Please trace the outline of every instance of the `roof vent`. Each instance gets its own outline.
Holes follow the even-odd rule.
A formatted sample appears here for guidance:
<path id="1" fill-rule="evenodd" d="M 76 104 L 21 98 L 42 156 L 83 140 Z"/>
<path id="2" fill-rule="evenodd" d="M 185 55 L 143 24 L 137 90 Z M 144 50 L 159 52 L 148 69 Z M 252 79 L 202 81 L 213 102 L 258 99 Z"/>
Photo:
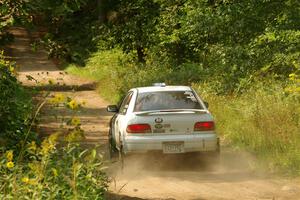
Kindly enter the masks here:
<path id="1" fill-rule="evenodd" d="M 164 83 L 154 83 L 153 86 L 161 87 L 165 87 L 167 85 Z"/>

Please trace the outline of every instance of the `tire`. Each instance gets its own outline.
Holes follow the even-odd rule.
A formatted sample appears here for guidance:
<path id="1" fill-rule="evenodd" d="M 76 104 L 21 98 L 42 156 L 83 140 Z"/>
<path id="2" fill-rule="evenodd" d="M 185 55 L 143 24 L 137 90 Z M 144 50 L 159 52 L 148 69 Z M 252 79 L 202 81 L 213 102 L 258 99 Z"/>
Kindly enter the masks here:
<path id="1" fill-rule="evenodd" d="M 112 134 L 110 129 L 109 133 L 108 148 L 109 159 L 117 159 L 119 154 L 119 152 L 117 148 L 116 149 L 116 144 L 113 138 L 112 139 Z"/>
<path id="2" fill-rule="evenodd" d="M 121 160 L 121 169 L 123 170 L 125 166 L 125 155 L 123 150 L 123 146 L 121 143 L 120 147 L 120 151 L 118 151 L 118 158 L 120 162 Z"/>

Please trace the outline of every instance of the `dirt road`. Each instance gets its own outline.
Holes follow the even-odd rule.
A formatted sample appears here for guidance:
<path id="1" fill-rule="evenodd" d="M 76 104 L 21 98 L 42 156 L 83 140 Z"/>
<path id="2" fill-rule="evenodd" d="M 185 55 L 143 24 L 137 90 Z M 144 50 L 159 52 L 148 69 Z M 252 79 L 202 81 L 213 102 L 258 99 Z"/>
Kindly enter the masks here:
<path id="1" fill-rule="evenodd" d="M 126 160 L 124 169 L 122 170 L 119 162 L 114 162 L 109 164 L 108 174 L 111 176 L 110 193 L 107 195 L 107 199 L 146 199 L 207 200 L 227 200 L 231 199 L 240 200 L 287 200 L 300 199 L 300 182 L 296 180 L 291 180 L 280 177 L 276 177 L 270 173 L 256 168 L 256 160 L 249 154 L 238 152 L 234 152 L 229 148 L 222 148 L 222 159 L 219 167 L 211 167 L 201 158 L 187 160 L 185 157 L 166 157 L 162 158 L 161 156 L 133 158 Z M 14 43 L 10 47 L 12 58 L 16 62 L 19 67 L 19 79 L 24 85 L 32 86 L 36 83 L 27 80 L 29 75 L 42 84 L 41 86 L 46 86 L 52 83 L 52 95 L 58 91 L 79 101 L 87 101 L 79 115 L 86 135 L 85 143 L 98 144 L 107 144 L 107 137 L 108 121 L 110 116 L 105 110 L 107 102 L 100 98 L 96 92 L 89 87 L 80 87 L 83 86 L 93 86 L 94 83 L 70 75 L 58 69 L 52 61 L 48 60 L 46 52 L 39 48 L 37 52 L 33 52 L 30 45 L 31 41 L 30 36 L 27 31 L 21 28 L 14 28 L 12 31 L 16 38 Z M 45 134 L 50 134 L 59 128 L 59 124 L 53 116 L 51 112 L 55 112 L 70 118 L 70 113 L 62 109 L 58 109 L 43 113 L 40 129 Z M 81 88 L 80 91 L 72 90 L 72 88 Z"/>
<path id="2" fill-rule="evenodd" d="M 36 38 L 38 34 L 36 33 L 30 33 L 24 29 L 16 27 L 11 29 L 10 32 L 14 34 L 15 38 L 14 43 L 9 46 L 9 50 L 12 57 L 11 59 L 15 61 L 18 69 L 18 80 L 22 82 L 22 84 L 28 87 L 36 87 L 43 90 L 44 89 L 50 92 L 49 98 L 59 93 L 66 97 L 70 97 L 78 102 L 85 102 L 80 112 L 76 114 L 80 119 L 86 138 L 84 142 L 99 145 L 107 144 L 107 125 L 111 115 L 106 112 L 106 108 L 107 102 L 100 98 L 98 94 L 94 91 L 95 83 L 88 80 L 85 80 L 68 74 L 61 70 L 54 64 L 52 60 L 49 60 L 46 51 L 39 47 L 36 52 L 32 50 L 31 44 Z M 46 135 L 54 133 L 61 128 L 61 120 L 57 120 L 57 115 L 66 120 L 72 117 L 72 113 L 66 108 L 62 107 L 47 109 L 47 104 L 42 111 L 41 120 L 38 127 L 39 133 Z"/>
<path id="3" fill-rule="evenodd" d="M 143 199 L 149 199 L 204 200 L 227 200 L 231 199 L 242 200 L 279 200 L 300 199 L 299 183 L 289 180 L 281 178 L 277 178 L 273 175 L 255 168 L 255 159 L 248 154 L 244 153 L 234 152 L 230 149 L 223 148 L 221 163 L 219 167 L 213 166 L 209 166 L 206 161 L 200 158 L 194 159 L 187 159 L 184 157 L 171 157 L 163 158 L 159 157 L 129 160 L 124 170 L 114 166 L 119 170 L 112 170 L 111 174 L 115 179 L 115 183 L 110 187 L 117 193 Z"/>

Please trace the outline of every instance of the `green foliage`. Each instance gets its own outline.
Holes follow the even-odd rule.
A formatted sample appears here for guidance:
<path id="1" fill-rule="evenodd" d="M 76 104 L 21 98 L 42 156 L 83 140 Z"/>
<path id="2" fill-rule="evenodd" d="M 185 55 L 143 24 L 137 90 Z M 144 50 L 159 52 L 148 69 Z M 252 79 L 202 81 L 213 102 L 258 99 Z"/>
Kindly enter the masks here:
<path id="1" fill-rule="evenodd" d="M 300 19 L 299 2 L 295 0 L 285 1 L 260 1 L 256 0 L 242 1 L 208 1 L 204 0 L 198 1 L 189 0 L 185 1 L 178 0 L 173 2 L 160 0 L 147 2 L 140 0 L 133 3 L 125 1 L 114 1 L 115 5 L 109 7 L 107 26 L 104 33 L 112 35 L 107 42 L 120 46 L 124 52 L 132 56 L 128 65 L 133 61 L 145 62 L 145 65 L 136 64 L 137 68 L 143 71 L 152 67 L 154 71 L 156 67 L 173 71 L 184 68 L 198 73 L 198 78 L 194 73 L 187 73 L 185 79 L 192 81 L 216 81 L 215 88 L 219 93 L 230 93 L 234 91 L 242 92 L 251 82 L 252 77 L 271 75 L 284 80 L 293 70 L 293 62 L 299 63 L 299 54 L 300 50 L 299 41 L 299 23 Z M 179 73 L 174 76 L 185 76 Z M 188 76 L 193 74 L 192 79 Z M 170 77 L 164 81 L 169 81 Z M 151 7 L 156 9 L 147 9 Z"/>
<path id="2" fill-rule="evenodd" d="M 153 67 L 160 67 L 173 71 L 191 66 L 190 70 L 198 72 L 198 80 L 193 72 L 193 78 L 184 77 L 193 81 L 212 81 L 217 80 L 216 89 L 219 93 L 230 93 L 234 91 L 243 91 L 245 86 L 249 85 L 253 76 L 274 76 L 284 80 L 293 70 L 293 62 L 299 63 L 300 46 L 299 45 L 300 9 L 299 1 L 295 0 L 262 1 L 258 0 L 239 1 L 233 0 L 226 1 L 204 0 L 197 1 L 193 0 L 184 1 L 180 0 L 172 1 L 159 0 L 147 1 L 143 0 L 133 1 L 98 1 L 84 0 L 70 1 L 30 0 L 26 6 L 26 12 L 32 14 L 33 22 L 39 25 L 48 27 L 48 31 L 43 40 L 51 56 L 84 66 L 89 56 L 97 50 L 107 50 L 111 48 L 121 48 L 123 52 L 131 56 L 130 62 L 138 62 L 137 66 L 141 69 Z"/>
<path id="3" fill-rule="evenodd" d="M 100 1 L 84 0 L 68 1 L 32 0 L 22 9 L 31 14 L 34 22 L 49 29 L 43 40 L 51 56 L 82 65 L 86 64 L 86 68 L 76 68 L 74 64 L 68 71 L 98 80 L 101 86 L 101 93 L 112 101 L 116 101 L 130 88 L 140 86 L 150 85 L 154 82 L 165 82 L 169 84 L 193 84 L 208 85 L 210 97 L 212 101 L 211 105 L 221 105 L 213 109 L 219 121 L 225 125 L 220 125 L 223 135 L 233 142 L 265 157 L 277 157 L 278 163 L 271 161 L 280 168 L 289 168 L 297 172 L 299 163 L 295 156 L 298 152 L 299 142 L 295 137 L 295 132 L 299 131 L 298 122 L 299 93 L 300 37 L 300 2 L 296 0 L 279 0 L 275 1 L 265 0 L 249 0 L 245 1 L 231 0 L 178 0 L 174 1 L 156 0 L 147 1 L 143 0 L 132 1 L 106 0 Z M 266 82 L 269 77 L 280 82 L 280 85 Z M 265 85 L 255 86 L 257 80 L 261 81 Z M 268 134 L 274 132 L 274 136 L 271 140 Z M 9 7 L 5 6 L 4 11 L 8 13 Z M 5 23 L 16 18 L 16 14 Z M 283 127 L 277 125 L 284 122 Z M 286 81 L 289 75 L 291 80 Z M 226 95 L 226 100 L 221 95 Z M 272 127 L 276 127 L 275 133 Z"/>
<path id="4" fill-rule="evenodd" d="M 187 42 L 186 38 L 182 37 L 182 29 L 183 20 L 186 16 L 186 12 L 184 6 L 186 1 L 181 0 L 171 1 L 167 1 L 161 0 L 163 1 L 157 1 L 160 5 L 160 13 L 159 18 L 157 21 L 156 30 L 157 28 L 156 35 L 156 44 L 152 45 L 150 53 L 156 56 L 152 58 L 160 61 L 169 66 L 175 66 L 180 65 L 188 60 L 191 55 L 186 47 L 186 42 Z"/>
<path id="5" fill-rule="evenodd" d="M 11 63 L 5 60 L 1 52 L 0 59 L 0 117 L 0 145 L 11 149 L 20 150 L 20 142 L 27 137 L 29 141 L 35 138 L 35 134 L 29 131 L 29 126 L 31 119 L 32 110 L 31 99 L 30 95 L 27 93 L 17 80 L 14 74 L 14 68 Z"/>
<path id="6" fill-rule="evenodd" d="M 14 21 L 20 19 L 21 17 L 26 15 L 26 13 L 24 9 L 25 5 L 25 1 L 23 0 L 4 0 L 6 1 L 1 1 L 0 6 L 0 31 L 1 31 L 9 26 L 13 24 Z"/>
<path id="7" fill-rule="evenodd" d="M 127 53 L 131 51 L 137 51 L 138 61 L 140 62 L 144 62 L 146 50 L 148 48 L 155 44 L 155 26 L 157 22 L 159 13 L 159 4 L 155 3 L 155 1 L 150 0 L 143 0 L 135 1 L 125 0 L 118 3 L 115 9 L 117 15 L 113 22 L 113 32 L 114 38 L 116 43 L 122 47 L 123 51 Z"/>
<path id="8" fill-rule="evenodd" d="M 299 100 L 300 96 L 300 65 L 298 65 L 295 63 L 294 62 L 295 68 L 295 72 L 289 75 L 289 83 L 285 90 L 290 96 L 294 96 L 295 98 Z"/>
<path id="9" fill-rule="evenodd" d="M 14 162 L 15 159 L 8 155 L 13 151 L 2 152 L 0 155 L 0 187 L 0 198 L 3 199 L 84 199 L 102 199 L 107 188 L 107 179 L 102 169 L 103 168 L 103 164 L 95 149 L 87 150 L 83 150 L 77 145 L 71 144 L 71 143 L 62 148 L 56 149 L 57 141 L 57 135 L 53 135 L 43 141 L 42 145 L 39 147 L 32 143 L 25 149 L 31 156 L 31 160 L 25 161 L 21 163 Z"/>
<path id="10" fill-rule="evenodd" d="M 14 114 L 24 115 L 18 110 L 11 110 L 10 116 L 9 121 L 6 126 L 10 125 L 11 129 L 15 129 L 20 127 L 11 127 L 11 123 L 17 123 L 21 127 L 26 127 L 25 137 L 14 138 L 16 142 L 20 142 L 20 147 L 16 148 L 9 143 L 7 143 L 12 141 L 6 140 L 5 146 L 0 149 L 0 198 L 3 199 L 97 199 L 103 199 L 104 193 L 107 189 L 107 178 L 103 170 L 103 166 L 102 157 L 97 153 L 97 149 L 83 149 L 79 143 L 83 137 L 84 132 L 81 128 L 81 123 L 79 118 L 74 115 L 79 112 L 81 104 L 74 99 L 65 96 L 58 93 L 49 99 L 48 93 L 36 110 L 34 119 L 39 114 L 42 107 L 47 103 L 49 111 L 55 107 L 70 109 L 71 117 L 66 118 L 55 115 L 56 119 L 61 121 L 61 129 L 66 124 L 68 131 L 67 133 L 58 132 L 54 133 L 47 137 L 40 143 L 35 140 L 31 140 L 28 136 L 32 124 L 37 122 L 33 120 L 25 122 L 23 121 L 17 122 L 18 118 Z M 1 108 L 7 108 L 6 103 L 0 102 Z M 8 139 L 5 135 L 1 135 L 1 139 Z M 3 76 L 10 75 L 10 71 Z M 3 94 L 9 95 L 8 92 Z"/>
<path id="11" fill-rule="evenodd" d="M 82 68 L 75 65 L 68 65 L 65 69 L 69 72 L 99 82 L 99 91 L 105 98 L 112 102 L 118 102 L 123 95 L 132 87 L 145 86 L 151 85 L 155 82 L 165 82 L 168 84 L 188 84 L 199 79 L 199 75 L 204 78 L 206 76 L 205 71 L 201 65 L 192 63 L 179 66 L 175 69 L 170 67 L 163 67 L 158 63 L 150 63 L 137 65 L 135 59 L 129 55 L 122 53 L 122 51 L 118 49 L 113 49 L 115 50 L 100 51 L 92 55 L 86 64 L 86 67 Z"/>
<path id="12" fill-rule="evenodd" d="M 99 92 L 107 99 L 113 102 L 117 102 L 122 94 L 120 93 L 118 88 L 122 81 L 120 82 L 118 70 L 120 69 L 120 60 L 124 60 L 126 56 L 122 52 L 122 51 L 118 49 L 106 51 L 103 50 L 93 54 L 88 60 L 85 67 L 79 67 L 73 64 L 68 64 L 70 65 L 65 66 L 67 72 L 93 80 L 98 81 L 99 83 Z"/>
<path id="13" fill-rule="evenodd" d="M 6 0 L 0 2 L 0 46 L 2 46 L 12 41 L 12 35 L 7 32 L 7 29 L 16 22 L 23 22 L 27 17 L 25 9 L 24 10 L 25 5 L 25 1 L 23 0 Z"/>
<path id="14" fill-rule="evenodd" d="M 300 101 L 296 99 L 291 95 L 286 95 L 284 88 L 280 82 L 271 81 L 260 81 L 253 85 L 251 89 L 239 96 L 222 96 L 212 94 L 210 90 L 209 85 L 199 84 L 193 86 L 210 104 L 210 109 L 216 120 L 218 133 L 224 137 L 224 143 L 229 143 L 239 148 L 245 149 L 255 154 L 273 172 L 278 171 L 295 175 L 300 175 L 300 161 L 299 156 L 300 142 L 299 137 L 300 125 Z M 264 87 L 267 83 L 268 87 Z"/>
<path id="15" fill-rule="evenodd" d="M 98 8 L 97 1 L 86 0 L 68 1 L 54 1 L 46 0 L 40 1 L 32 0 L 28 2 L 27 10 L 32 16 L 34 25 L 40 27 L 47 27 L 47 34 L 42 38 L 42 42 L 46 47 L 49 53 L 49 57 L 57 58 L 71 62 L 76 63 L 80 65 L 84 65 L 84 60 L 88 57 L 90 53 L 96 50 L 98 38 L 102 36 L 100 33 L 101 31 L 98 19 Z"/>
<path id="16" fill-rule="evenodd" d="M 189 50 L 188 54 L 193 61 L 199 62 L 209 69 L 211 76 L 217 76 L 222 83 L 222 88 L 218 88 L 220 92 L 229 92 L 240 87 L 241 82 L 253 75 L 268 74 L 286 77 L 293 69 L 292 62 L 299 62 L 299 28 L 294 25 L 299 23 L 300 15 L 296 13 L 299 8 L 297 1 L 252 1 L 239 1 L 241 2 L 229 1 L 217 1 L 212 5 L 206 1 L 189 1 L 185 5 L 186 17 L 183 18 L 180 31 L 181 37 L 185 39 L 185 44 Z"/>

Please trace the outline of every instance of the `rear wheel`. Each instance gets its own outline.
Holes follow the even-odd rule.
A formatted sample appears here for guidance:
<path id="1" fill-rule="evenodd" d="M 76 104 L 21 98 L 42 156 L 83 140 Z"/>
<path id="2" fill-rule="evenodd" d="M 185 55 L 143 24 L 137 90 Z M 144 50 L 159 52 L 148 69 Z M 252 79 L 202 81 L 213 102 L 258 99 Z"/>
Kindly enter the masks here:
<path id="1" fill-rule="evenodd" d="M 114 159 L 118 158 L 118 154 L 119 154 L 117 147 L 116 149 L 116 144 L 112 136 L 111 130 L 110 129 L 109 133 L 108 150 L 109 155 L 109 159 Z"/>
<path id="2" fill-rule="evenodd" d="M 122 171 L 124 169 L 125 161 L 125 155 L 123 150 L 123 146 L 121 143 L 120 147 L 120 151 L 118 153 L 119 161 L 120 159 L 121 163 Z"/>

